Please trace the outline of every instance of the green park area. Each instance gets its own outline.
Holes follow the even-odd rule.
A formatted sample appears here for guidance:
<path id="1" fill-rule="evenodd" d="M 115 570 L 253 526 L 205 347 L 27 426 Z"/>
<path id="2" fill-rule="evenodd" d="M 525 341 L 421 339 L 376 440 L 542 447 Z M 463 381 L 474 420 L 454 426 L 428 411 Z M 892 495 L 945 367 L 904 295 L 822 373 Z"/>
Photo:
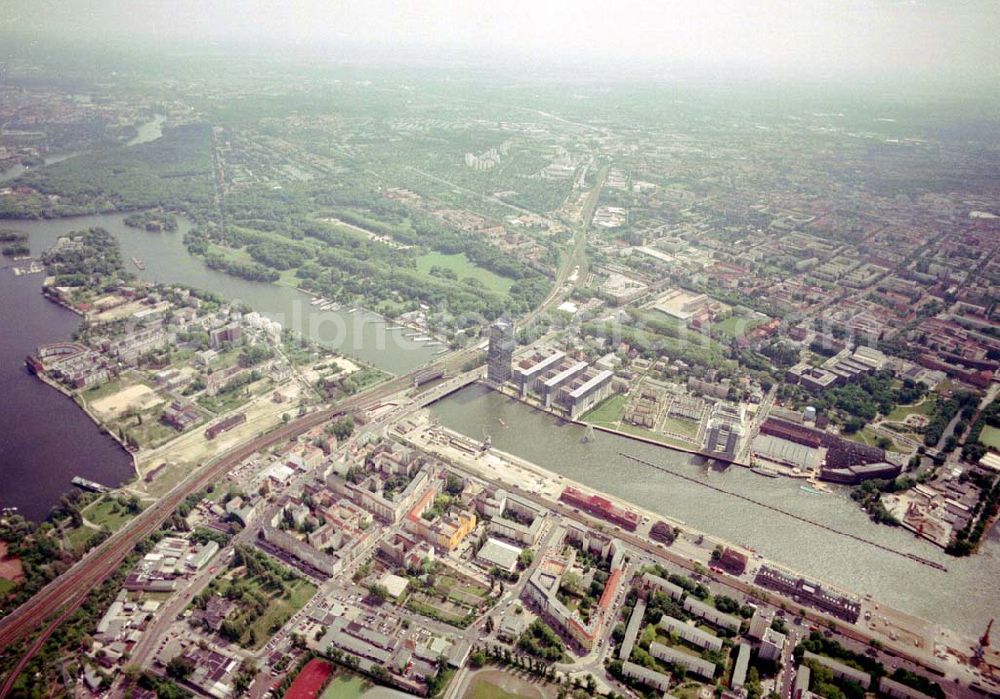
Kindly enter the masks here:
<path id="1" fill-rule="evenodd" d="M 1000 451 L 1000 428 L 989 425 L 985 425 L 982 430 L 979 441 L 987 447 L 991 447 Z"/>
<path id="2" fill-rule="evenodd" d="M 918 414 L 916 415 L 930 416 L 935 406 L 936 402 L 933 395 L 929 395 L 918 402 L 913 404 L 896 406 L 887 416 L 888 421 L 903 422 L 909 415 Z"/>
<path id="3" fill-rule="evenodd" d="M 464 253 L 446 254 L 439 252 L 430 252 L 416 258 L 417 269 L 421 274 L 437 278 L 461 282 L 469 278 L 479 280 L 487 290 L 500 294 L 507 294 L 515 281 L 511 279 L 482 268 L 469 260 Z"/>
<path id="4" fill-rule="evenodd" d="M 611 428 L 617 428 L 623 416 L 627 399 L 624 394 L 614 394 L 593 408 L 583 415 L 582 421 L 601 426 Z"/>
<path id="5" fill-rule="evenodd" d="M 549 694 L 539 686 L 522 677 L 501 670 L 491 669 L 483 669 L 476 674 L 464 696 L 468 699 L 507 699 L 522 698 L 541 699 Z"/>
<path id="6" fill-rule="evenodd" d="M 356 699 L 363 696 L 366 689 L 370 684 L 359 675 L 349 674 L 340 674 L 332 679 L 326 687 L 321 696 L 321 699 Z"/>
<path id="7" fill-rule="evenodd" d="M 665 431 L 691 438 L 697 437 L 700 422 L 683 418 L 672 417 L 668 416 L 664 420 L 662 429 Z"/>
<path id="8" fill-rule="evenodd" d="M 225 577 L 215 579 L 192 603 L 202 609 L 213 595 L 225 596 L 235 603 L 235 610 L 229 614 L 219 630 L 223 638 L 249 649 L 258 649 L 316 594 L 317 587 L 255 549 L 239 546 L 231 564 L 233 570 Z"/>
<path id="9" fill-rule="evenodd" d="M 768 322 L 768 318 L 763 316 L 753 315 L 746 316 L 734 314 L 728 318 L 711 326 L 713 335 L 723 340 L 731 340 L 744 335 L 764 323 Z"/>
<path id="10" fill-rule="evenodd" d="M 848 436 L 849 440 L 864 444 L 870 446 L 882 448 L 891 451 L 901 452 L 906 450 L 895 443 L 893 440 L 886 436 L 876 434 L 871 427 L 867 427 Z"/>

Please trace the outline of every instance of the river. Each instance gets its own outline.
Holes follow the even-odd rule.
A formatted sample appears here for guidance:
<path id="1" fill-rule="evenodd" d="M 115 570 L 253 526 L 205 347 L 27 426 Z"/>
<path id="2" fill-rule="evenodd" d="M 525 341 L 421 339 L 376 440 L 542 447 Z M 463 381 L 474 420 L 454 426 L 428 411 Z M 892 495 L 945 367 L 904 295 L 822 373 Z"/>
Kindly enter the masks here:
<path id="1" fill-rule="evenodd" d="M 26 518 L 37 521 L 43 518 L 63 493 L 69 490 L 71 477 L 78 475 L 106 484 L 115 485 L 132 476 L 131 458 L 108 435 L 104 434 L 74 402 L 28 373 L 24 364 L 24 357 L 39 344 L 69 338 L 80 322 L 79 316 L 44 299 L 40 293 L 41 275 L 15 277 L 9 269 L 0 269 L 0 390 L 3 396 L 0 407 L 0 507 L 16 506 Z"/>
<path id="2" fill-rule="evenodd" d="M 691 455 L 605 433 L 596 433 L 592 441 L 583 442 L 584 428 L 562 421 L 477 384 L 431 406 L 441 424 L 478 440 L 490 434 L 496 447 L 599 490 L 630 501 L 652 511 L 677 519 L 696 529 L 754 549 L 767 558 L 861 594 L 871 593 L 878 601 L 976 637 L 982 633 L 989 610 L 1000 611 L 1000 589 L 995 582 L 1000 569 L 1000 538 L 995 527 L 977 556 L 957 560 L 905 530 L 876 525 L 842 491 L 818 496 L 801 490 L 799 480 L 764 478 L 738 466 L 720 470 Z M 739 499 L 649 468 L 620 456 L 619 452 L 659 463 L 697 479 L 905 552 L 911 552 L 949 567 L 945 573 L 823 529 L 809 525 Z"/>
<path id="3" fill-rule="evenodd" d="M 191 223 L 184 219 L 178 219 L 178 230 L 171 233 L 152 233 L 124 226 L 122 214 L 101 214 L 50 220 L 23 221 L 0 218 L 0 228 L 11 228 L 28 233 L 32 254 L 37 255 L 55 243 L 58 237 L 72 231 L 97 226 L 102 227 L 118 237 L 127 268 L 147 281 L 184 285 L 212 292 L 233 303 L 242 302 L 297 333 L 321 343 L 347 356 L 355 358 L 395 374 L 406 373 L 431 360 L 443 348 L 414 341 L 405 335 L 411 331 L 394 328 L 378 315 L 360 310 L 321 311 L 310 303 L 310 296 L 288 286 L 244 280 L 209 268 L 199 259 L 189 254 L 182 240 Z M 134 256 L 144 263 L 145 270 L 138 270 L 131 261 Z"/>
<path id="4" fill-rule="evenodd" d="M 69 480 L 78 474 L 112 487 L 132 476 L 131 459 L 67 398 L 24 371 L 24 358 L 40 344 L 69 338 L 80 321 L 76 315 L 44 299 L 40 293 L 42 274 L 15 277 L 10 269 L 0 268 L 0 390 L 5 398 L 0 403 L 0 418 L 4 427 L 0 440 L 0 506 L 16 506 L 28 519 L 39 521 L 69 488 Z M 27 233 L 32 256 L 38 256 L 64 234 L 94 226 L 104 227 L 119 239 L 127 268 L 148 281 L 186 285 L 215 293 L 231 302 L 243 302 L 294 331 L 340 352 L 395 374 L 406 373 L 433 359 L 442 348 L 414 341 L 401 329 L 388 329 L 390 324 L 378 315 L 361 310 L 321 311 L 310 304 L 308 296 L 290 287 L 244 280 L 208 268 L 201 260 L 188 254 L 182 240 L 191 223 L 180 218 L 178 232 L 152 233 L 124 226 L 122 214 L 104 214 L 60 219 L 29 221 L 0 219 L 0 228 L 10 228 Z M 144 262 L 145 270 L 138 270 L 130 260 L 135 257 Z"/>

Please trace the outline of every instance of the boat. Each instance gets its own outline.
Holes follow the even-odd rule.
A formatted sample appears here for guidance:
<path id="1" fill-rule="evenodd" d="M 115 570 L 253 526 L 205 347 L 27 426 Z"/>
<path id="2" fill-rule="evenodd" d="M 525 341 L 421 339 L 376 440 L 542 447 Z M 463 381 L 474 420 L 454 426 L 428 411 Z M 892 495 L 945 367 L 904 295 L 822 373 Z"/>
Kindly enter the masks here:
<path id="1" fill-rule="evenodd" d="M 140 270 L 145 270 L 145 265 L 143 261 L 139 258 L 134 256 L 130 259 L 136 267 Z"/>
<path id="2" fill-rule="evenodd" d="M 413 336 L 412 339 L 416 342 L 427 342 L 431 340 L 431 338 L 426 336 L 419 335 L 417 336 Z"/>
<path id="3" fill-rule="evenodd" d="M 779 477 L 779 473 L 771 469 L 761 466 L 755 466 L 750 469 L 753 473 L 766 477 L 771 478 L 775 478 Z"/>
<path id="4" fill-rule="evenodd" d="M 802 485 L 799 489 L 803 491 L 813 495 L 825 495 L 826 493 L 811 486 L 806 485 Z"/>
<path id="5" fill-rule="evenodd" d="M 350 314 L 355 313 L 357 310 L 357 308 L 352 308 L 347 312 Z"/>
<path id="6" fill-rule="evenodd" d="M 71 481 L 72 484 L 82 489 L 100 493 L 105 493 L 110 491 L 110 488 L 94 481 L 78 476 L 74 476 Z"/>
<path id="7" fill-rule="evenodd" d="M 324 300 L 320 297 L 314 297 L 310 302 L 310 304 L 315 306 L 321 304 Z"/>

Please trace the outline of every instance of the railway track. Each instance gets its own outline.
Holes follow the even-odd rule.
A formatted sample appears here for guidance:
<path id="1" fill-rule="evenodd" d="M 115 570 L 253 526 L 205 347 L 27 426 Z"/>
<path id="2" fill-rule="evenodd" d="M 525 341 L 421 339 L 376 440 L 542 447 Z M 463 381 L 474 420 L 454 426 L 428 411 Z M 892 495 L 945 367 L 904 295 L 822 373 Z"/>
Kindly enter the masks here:
<path id="1" fill-rule="evenodd" d="M 341 413 L 372 407 L 386 397 L 411 387 L 416 374 L 431 368 L 454 370 L 479 354 L 480 350 L 473 346 L 445 355 L 433 363 L 380 384 L 365 392 L 349 398 L 337 405 L 302 417 L 234 448 L 218 457 L 184 481 L 93 550 L 66 572 L 56 578 L 0 621 L 0 648 L 7 648 L 26 639 L 37 630 L 41 630 L 6 677 L 0 691 L 0 699 L 9 695 L 17 678 L 55 630 L 83 603 L 90 591 L 103 582 L 121 563 L 137 544 L 159 528 L 185 498 L 219 479 L 240 462 L 270 445 L 299 435 Z M 584 253 L 585 237 L 580 229 L 572 242 L 572 252 L 557 273 L 553 287 L 538 306 L 520 319 L 525 324 L 532 322 L 558 302 L 568 292 L 564 288 L 575 260 L 579 261 Z"/>
<path id="2" fill-rule="evenodd" d="M 16 679 L 58 626 L 79 607 L 90 591 L 105 580 L 121 563 L 139 542 L 161 527 L 163 523 L 186 498 L 218 480 L 239 463 L 255 453 L 273 444 L 296 437 L 344 412 L 371 407 L 386 397 L 410 387 L 415 371 L 378 385 L 369 391 L 350 397 L 336 406 L 309 414 L 233 448 L 220 456 L 184 481 L 93 550 L 73 566 L 0 621 L 0 648 L 6 648 L 23 640 L 41 627 L 41 632 L 8 675 L 0 691 L 0 697 L 8 696 Z M 476 350 L 460 350 L 439 360 L 436 364 L 448 369 L 475 355 Z"/>

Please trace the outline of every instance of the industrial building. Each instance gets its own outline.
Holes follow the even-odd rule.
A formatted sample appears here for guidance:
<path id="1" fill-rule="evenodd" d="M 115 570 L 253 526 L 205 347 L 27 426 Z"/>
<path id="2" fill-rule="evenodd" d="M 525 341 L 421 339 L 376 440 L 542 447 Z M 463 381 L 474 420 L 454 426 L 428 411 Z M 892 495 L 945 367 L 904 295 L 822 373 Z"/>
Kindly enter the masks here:
<path id="1" fill-rule="evenodd" d="M 860 603 L 848 597 L 827 592 L 817 583 L 785 573 L 766 565 L 761 567 L 755 578 L 755 583 L 767 589 L 771 589 L 847 621 L 856 624 L 860 611 Z"/>
<path id="2" fill-rule="evenodd" d="M 490 568 L 497 567 L 508 573 L 514 571 L 517 566 L 522 549 L 494 538 L 489 538 L 476 555 L 476 560 Z"/>
<path id="3" fill-rule="evenodd" d="M 625 509 L 615 505 L 605 498 L 595 494 L 587 495 L 571 486 L 567 486 L 560 495 L 560 500 L 587 513 L 610 522 L 628 531 L 635 531 L 639 523 L 640 517 L 635 511 Z"/>

